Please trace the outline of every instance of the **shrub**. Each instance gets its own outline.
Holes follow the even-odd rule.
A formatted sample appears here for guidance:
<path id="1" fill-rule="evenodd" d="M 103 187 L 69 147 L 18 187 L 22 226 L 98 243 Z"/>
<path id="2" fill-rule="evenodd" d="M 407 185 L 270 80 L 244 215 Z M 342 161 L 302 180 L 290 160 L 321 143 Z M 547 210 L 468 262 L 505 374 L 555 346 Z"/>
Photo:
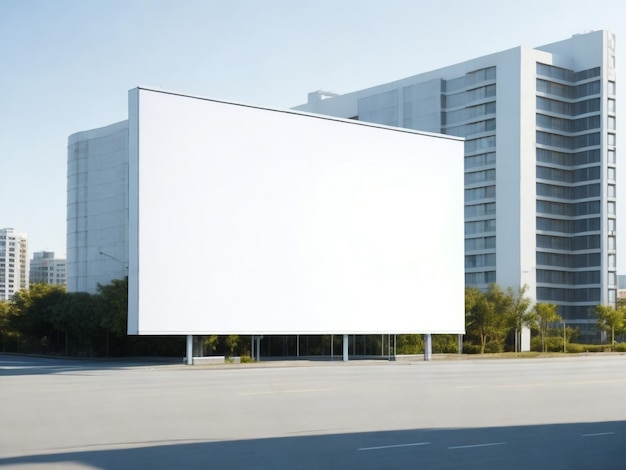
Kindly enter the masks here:
<path id="1" fill-rule="evenodd" d="M 396 353 L 399 355 L 422 354 L 424 353 L 424 344 L 421 335 L 415 334 L 401 334 L 396 336 Z"/>
<path id="2" fill-rule="evenodd" d="M 463 343 L 463 353 L 466 354 L 479 354 L 480 352 L 480 347 L 481 346 L 470 343 Z"/>
<path id="3" fill-rule="evenodd" d="M 453 334 L 449 334 L 447 335 L 432 335 L 432 353 L 458 353 L 458 336 Z"/>
<path id="4" fill-rule="evenodd" d="M 566 352 L 569 353 L 580 353 L 585 352 L 584 345 L 576 343 L 571 343 L 567 344 Z"/>
<path id="5" fill-rule="evenodd" d="M 626 352 L 626 343 L 619 343 L 615 346 L 614 350 L 618 352 Z"/>
<path id="6" fill-rule="evenodd" d="M 488 353 L 498 353 L 503 352 L 503 345 L 498 341 L 490 341 L 486 343 L 485 348 L 485 352 Z"/>
<path id="7" fill-rule="evenodd" d="M 545 337 L 546 352 L 563 352 L 563 338 L 555 336 Z M 531 350 L 533 351 L 542 352 L 541 336 L 536 336 L 531 339 Z M 567 348 L 569 349 L 569 342 Z"/>
<path id="8" fill-rule="evenodd" d="M 570 353 L 598 352 L 603 352 L 610 347 L 607 345 L 590 344 L 568 343 L 567 346 L 567 352 Z"/>

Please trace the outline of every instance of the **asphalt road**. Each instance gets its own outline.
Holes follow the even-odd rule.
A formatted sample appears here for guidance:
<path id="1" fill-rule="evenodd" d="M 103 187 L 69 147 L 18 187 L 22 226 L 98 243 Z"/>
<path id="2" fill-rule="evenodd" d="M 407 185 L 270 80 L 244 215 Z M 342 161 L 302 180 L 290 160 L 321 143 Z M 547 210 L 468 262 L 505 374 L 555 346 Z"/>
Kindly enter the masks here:
<path id="1" fill-rule="evenodd" d="M 312 469 L 439 468 L 488 469 L 626 469 L 626 355 L 606 355 L 544 359 L 477 359 L 458 361 L 385 361 L 264 363 L 260 366 L 203 367 L 152 363 L 65 361 L 0 355 L 0 468 L 121 469 L 125 468 Z"/>

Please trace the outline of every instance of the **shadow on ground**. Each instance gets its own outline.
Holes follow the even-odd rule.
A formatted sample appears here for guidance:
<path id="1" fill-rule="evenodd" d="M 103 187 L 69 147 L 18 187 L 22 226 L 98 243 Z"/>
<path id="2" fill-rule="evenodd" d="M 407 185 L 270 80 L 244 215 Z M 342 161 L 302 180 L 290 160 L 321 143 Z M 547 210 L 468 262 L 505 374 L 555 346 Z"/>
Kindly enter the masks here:
<path id="1" fill-rule="evenodd" d="M 52 451 L 47 454 L 0 458 L 0 468 L 65 468 L 126 469 L 133 468 L 156 469 L 191 468 L 240 469 L 378 469 L 413 468 L 436 469 L 581 469 L 626 468 L 626 421 L 606 422 L 463 429 L 427 429 L 288 437 L 214 442 L 159 442 L 121 443 L 93 447 L 84 450 Z"/>

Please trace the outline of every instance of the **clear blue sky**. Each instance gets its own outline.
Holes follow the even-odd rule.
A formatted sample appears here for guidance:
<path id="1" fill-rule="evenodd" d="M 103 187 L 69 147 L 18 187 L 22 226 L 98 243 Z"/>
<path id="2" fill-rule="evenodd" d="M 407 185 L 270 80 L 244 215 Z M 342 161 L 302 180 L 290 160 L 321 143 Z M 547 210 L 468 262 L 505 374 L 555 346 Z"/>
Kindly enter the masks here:
<path id="1" fill-rule="evenodd" d="M 67 137 L 74 132 L 104 126 L 127 118 L 127 91 L 141 84 L 185 93 L 284 109 L 305 102 L 307 93 L 319 89 L 345 93 L 518 46 L 535 47 L 591 30 L 607 29 L 617 34 L 618 92 L 626 85 L 626 3 L 622 0 L 528 0 L 521 2 L 494 0 L 449 0 L 445 1 L 389 0 L 0 0 L 0 228 L 11 227 L 29 235 L 29 252 L 47 250 L 65 256 L 66 180 Z M 618 133 L 626 140 L 626 118 L 618 122 Z M 626 269 L 626 248 L 621 250 L 620 273 Z M 621 201 L 626 189 L 620 188 Z"/>

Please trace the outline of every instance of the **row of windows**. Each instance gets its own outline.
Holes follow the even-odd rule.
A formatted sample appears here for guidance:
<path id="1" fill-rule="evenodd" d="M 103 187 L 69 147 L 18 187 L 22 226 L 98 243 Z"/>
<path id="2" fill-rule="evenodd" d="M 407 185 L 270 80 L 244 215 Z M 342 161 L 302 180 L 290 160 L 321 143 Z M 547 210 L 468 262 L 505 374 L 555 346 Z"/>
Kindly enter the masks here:
<path id="1" fill-rule="evenodd" d="M 556 198 L 561 199 L 572 200 L 596 197 L 600 196 L 601 187 L 599 183 L 571 187 L 569 186 L 560 186 L 542 183 L 536 183 L 536 192 L 537 196 Z"/>
<path id="2" fill-rule="evenodd" d="M 443 81 L 443 90 L 448 93 L 462 89 L 468 88 L 485 81 L 496 80 L 496 67 L 488 67 L 490 68 L 481 69 L 466 73 L 464 76 L 449 80 Z"/>
<path id="3" fill-rule="evenodd" d="M 487 284 L 496 283 L 496 271 L 485 271 L 487 272 L 467 273 L 465 275 L 465 283 L 467 286 Z"/>
<path id="4" fill-rule="evenodd" d="M 567 234 L 571 234 L 596 231 L 600 231 L 600 218 L 593 218 L 574 220 L 558 220 L 541 217 L 537 217 L 536 222 L 536 227 L 538 231 L 557 232 Z"/>
<path id="5" fill-rule="evenodd" d="M 469 202 L 479 200 L 491 198 L 495 198 L 495 185 L 490 186 L 482 187 L 479 188 L 467 189 L 464 192 L 464 198 L 465 202 Z"/>
<path id="6" fill-rule="evenodd" d="M 536 209 L 537 213 L 561 216 L 566 216 L 570 217 L 581 216 L 591 214 L 600 214 L 600 201 L 591 201 L 576 203 L 575 204 L 551 202 L 552 201 L 536 200 Z"/>
<path id="7" fill-rule="evenodd" d="M 465 141 L 464 149 L 466 154 L 488 149 L 495 148 L 496 144 L 496 139 L 495 135 L 493 136 L 488 136 L 476 139 L 470 140 Z"/>
<path id="8" fill-rule="evenodd" d="M 496 113 L 496 105 L 495 101 L 475 106 L 472 106 L 453 111 L 444 112 L 442 122 L 444 125 L 448 125 L 484 117 L 484 116 Z"/>
<path id="9" fill-rule="evenodd" d="M 577 72 L 573 72 L 572 70 L 562 68 L 551 65 L 543 64 L 538 62 L 536 69 L 537 74 L 564 81 L 575 82 L 598 76 L 600 75 L 600 67 L 596 67 Z"/>
<path id="10" fill-rule="evenodd" d="M 465 157 L 464 161 L 466 170 L 477 167 L 480 167 L 490 165 L 494 165 L 496 161 L 496 155 L 494 151 L 486 153 L 475 155 L 469 157 Z"/>
<path id="11" fill-rule="evenodd" d="M 537 234 L 536 239 L 537 247 L 540 248 L 569 251 L 573 251 L 593 249 L 600 249 L 600 235 L 587 235 L 571 237 L 565 237 L 545 235 Z"/>
<path id="12" fill-rule="evenodd" d="M 600 288 L 583 288 L 575 289 L 559 288 L 537 287 L 537 294 L 538 300 L 543 302 L 550 301 L 579 302 L 599 302 L 601 292 Z"/>
<path id="13" fill-rule="evenodd" d="M 596 115 L 577 119 L 568 119 L 549 116 L 542 114 L 536 114 L 536 125 L 539 127 L 550 129 L 557 131 L 572 133 L 585 131 L 592 129 L 596 129 L 600 127 L 600 116 Z"/>
<path id="14" fill-rule="evenodd" d="M 568 183 L 574 183 L 600 179 L 600 167 L 598 166 L 575 169 L 576 170 L 564 170 L 540 166 L 536 166 L 536 177 L 539 179 L 543 179 L 563 182 Z"/>
<path id="15" fill-rule="evenodd" d="M 492 236 L 486 237 L 471 238 L 465 239 L 465 251 L 475 251 L 489 249 L 494 249 L 496 246 L 496 237 Z"/>
<path id="16" fill-rule="evenodd" d="M 465 106 L 471 103 L 486 99 L 487 98 L 495 97 L 496 93 L 496 84 L 492 84 L 486 86 L 469 90 L 454 94 L 443 96 L 443 107 L 450 108 Z"/>
<path id="17" fill-rule="evenodd" d="M 495 215 L 496 211 L 496 206 L 494 201 L 490 203 L 486 203 L 473 205 L 469 205 L 465 206 L 464 210 L 466 218 L 475 217 L 479 217 L 487 215 Z"/>
<path id="18" fill-rule="evenodd" d="M 601 281 L 601 272 L 596 270 L 590 271 L 581 271 L 573 272 L 537 269 L 537 283 L 543 283 L 576 285 L 591 284 L 599 284 Z"/>
<path id="19" fill-rule="evenodd" d="M 496 171 L 495 169 L 485 170 L 481 171 L 465 173 L 464 177 L 464 181 L 466 185 L 480 183 L 490 181 L 495 181 L 495 177 Z"/>
<path id="20" fill-rule="evenodd" d="M 567 85 L 548 81 L 541 79 L 537 79 L 536 84 L 538 93 L 540 92 L 568 99 L 575 99 L 597 94 L 600 94 L 600 81 L 595 81 L 578 85 Z"/>
<path id="21" fill-rule="evenodd" d="M 465 226 L 464 230 L 466 235 L 487 232 L 492 232 L 496 230 L 496 219 L 489 219 L 487 220 L 482 220 L 469 222 L 465 222 Z"/>
<path id="22" fill-rule="evenodd" d="M 573 103 L 556 100 L 540 96 L 536 96 L 536 107 L 537 109 L 565 115 L 574 116 L 594 112 L 600 112 L 600 98 L 594 98 Z"/>
<path id="23" fill-rule="evenodd" d="M 600 145 L 600 133 L 593 133 L 575 136 L 566 136 L 539 131 L 536 131 L 536 140 L 538 144 L 569 149 L 573 149 Z"/>
<path id="24" fill-rule="evenodd" d="M 469 255 L 465 256 L 465 268 L 475 268 L 488 266 L 491 267 L 495 267 L 496 263 L 496 255 L 492 253 L 486 254 Z"/>
<path id="25" fill-rule="evenodd" d="M 449 127 L 444 129 L 444 133 L 450 135 L 461 137 L 465 137 L 469 135 L 493 131 L 496 129 L 496 119 L 487 119 L 487 120 L 471 123 L 459 126 Z"/>
<path id="26" fill-rule="evenodd" d="M 564 166 L 576 166 L 600 162 L 601 157 L 600 149 L 592 149 L 579 152 L 571 153 L 560 152 L 552 150 L 542 149 L 538 148 L 536 151 L 536 158 L 538 162 L 553 164 Z"/>
<path id="27" fill-rule="evenodd" d="M 601 263 L 601 257 L 600 253 L 569 254 L 551 253 L 540 251 L 536 251 L 536 262 L 538 266 L 544 266 L 570 268 L 600 267 Z"/>

